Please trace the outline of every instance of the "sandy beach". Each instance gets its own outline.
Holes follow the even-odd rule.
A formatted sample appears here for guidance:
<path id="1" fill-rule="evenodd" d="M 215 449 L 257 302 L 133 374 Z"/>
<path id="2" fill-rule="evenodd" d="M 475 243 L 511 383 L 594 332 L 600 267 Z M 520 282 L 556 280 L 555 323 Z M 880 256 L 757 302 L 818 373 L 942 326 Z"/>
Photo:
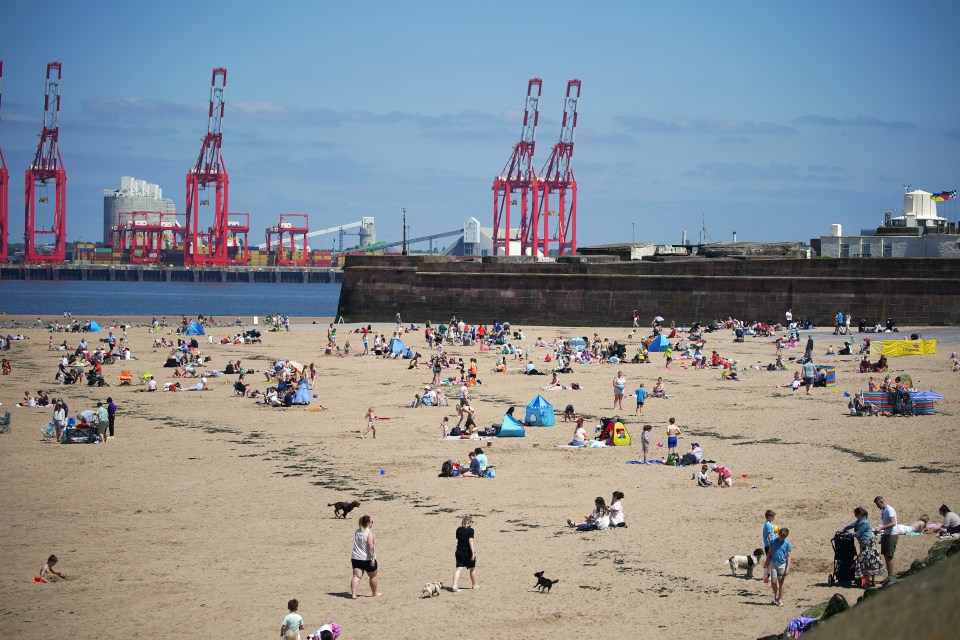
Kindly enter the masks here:
<path id="1" fill-rule="evenodd" d="M 288 333 L 264 333 L 262 345 L 200 344 L 216 370 L 237 359 L 261 372 L 279 358 L 317 364 L 315 392 L 327 411 L 263 407 L 233 395 L 234 375 L 211 379 L 209 393 L 139 393 L 140 385 L 101 388 L 53 383 L 60 351 L 48 351 L 48 331 L 35 325 L 5 353 L 14 370 L 0 380 L 0 412 L 12 412 L 12 433 L 0 435 L 0 584 L 0 636 L 8 638 L 276 637 L 289 598 L 299 598 L 307 632 L 333 619 L 348 639 L 450 637 L 540 638 L 579 635 L 648 638 L 702 635 L 747 639 L 778 632 L 803 609 L 840 591 L 853 602 L 860 590 L 826 585 L 834 561 L 829 539 L 863 505 L 876 525 L 881 518 L 872 498 L 883 494 L 904 523 L 960 503 L 960 440 L 957 436 L 959 374 L 951 372 L 949 354 L 960 349 L 960 332 L 939 328 L 907 328 L 901 338 L 914 331 L 939 339 L 936 355 L 890 358 L 891 374 L 910 373 L 917 387 L 943 393 L 934 415 L 909 418 L 850 418 L 845 395 L 867 387 L 852 357 L 822 355 L 844 339 L 825 328 L 814 331 L 816 361 L 837 366 L 837 387 L 794 396 L 785 387 L 794 372 L 745 371 L 742 381 L 722 381 L 719 370 L 663 369 L 662 353 L 646 364 L 576 366 L 561 381 L 582 386 L 578 391 L 540 391 L 550 378 L 520 375 L 523 365 L 508 355 L 509 374 L 492 372 L 499 353 L 448 347 L 453 356 L 478 357 L 481 383 L 470 391 L 481 428 L 499 422 L 507 406 L 525 407 L 539 392 L 557 408 L 557 427 L 526 429 L 526 437 L 481 442 L 436 440 L 444 414 L 455 424 L 457 387 L 447 387 L 451 407 L 404 408 L 432 377 L 428 367 L 408 371 L 407 361 L 323 356 L 326 325 L 299 318 Z M 26 392 L 40 389 L 68 401 L 73 416 L 111 395 L 119 406 L 116 438 L 103 445 L 55 445 L 40 439 L 53 410 L 14 407 Z M 789 528 L 794 551 L 783 607 L 774 607 L 759 570 L 752 581 L 730 575 L 725 559 L 757 548 L 766 509 L 777 511 L 776 524 Z M 641 425 L 652 424 L 655 457 L 670 416 L 684 429 L 680 453 L 699 441 L 707 457 L 733 469 L 733 489 L 697 488 L 691 468 L 626 464 L 639 458 Z M 452 580 L 456 529 L 463 514 L 475 515 L 479 589 L 420 599 L 423 583 Z M 586 450 L 556 448 L 572 439 L 573 425 L 561 420 L 567 403 L 588 421 L 620 413 L 635 440 L 634 446 Z M 351 544 L 360 514 L 375 518 L 382 598 L 371 598 L 365 579 L 357 601 L 349 600 Z M 625 529 L 577 533 L 564 522 L 590 512 L 596 495 L 608 500 L 615 490 L 624 492 Z M 726 331 L 707 334 L 707 348 L 747 366 L 774 362 L 771 340 L 748 337 L 743 344 Z M 152 351 L 153 334 L 138 327 L 128 331 L 136 361 L 103 367 L 111 383 L 122 369 L 152 370 L 163 386 L 167 349 Z M 634 399 L 625 396 L 624 411 L 612 410 L 612 381 L 622 368 L 629 392 L 662 376 L 669 399 L 648 399 L 642 418 L 634 418 Z M 533 348 L 534 339 L 587 334 L 625 341 L 630 328 L 521 327 L 540 370 L 549 348 Z M 496 479 L 437 478 L 446 459 L 467 461 L 467 451 L 485 445 Z M 900 570 L 927 553 L 936 536 L 901 537 L 895 561 Z M 51 552 L 72 580 L 56 584 L 32 583 Z M 334 519 L 330 502 L 357 499 L 363 504 L 345 520 Z M 380 417 L 376 439 L 358 439 L 370 405 Z M 536 593 L 534 573 L 560 580 L 549 595 Z M 422 330 L 403 337 L 411 349 L 428 354 Z M 360 352 L 362 339 L 343 324 L 338 338 Z M 247 376 L 259 390 L 267 387 L 260 373 Z M 79 334 L 54 334 L 75 347 Z M 395 326 L 373 325 L 389 338 Z M 236 331 L 213 328 L 217 340 Z M 628 341 L 632 354 L 644 330 Z"/>

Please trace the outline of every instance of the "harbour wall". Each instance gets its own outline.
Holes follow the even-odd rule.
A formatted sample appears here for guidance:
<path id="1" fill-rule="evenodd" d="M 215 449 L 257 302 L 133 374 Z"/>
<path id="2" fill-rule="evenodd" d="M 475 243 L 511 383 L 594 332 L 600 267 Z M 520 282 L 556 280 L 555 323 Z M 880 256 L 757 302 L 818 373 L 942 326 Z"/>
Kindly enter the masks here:
<path id="1" fill-rule="evenodd" d="M 338 269 L 290 267 L 229 267 L 189 268 L 181 266 L 163 267 L 131 265 L 115 265 L 111 266 L 82 264 L 40 265 L 15 265 L 5 264 L 0 266 L 0 280 L 95 281 L 178 282 L 214 282 L 233 283 L 238 282 L 261 283 L 337 283 L 342 281 L 342 271 Z"/>
<path id="2" fill-rule="evenodd" d="M 454 258 L 437 256 L 349 256 L 345 264 L 337 317 L 349 322 L 388 322 L 399 312 L 404 322 L 445 321 L 455 314 L 472 322 L 491 323 L 498 320 L 514 323 L 566 326 L 595 326 L 629 324 L 632 310 L 637 309 L 645 325 L 656 315 L 687 325 L 730 316 L 749 321 L 781 321 L 786 310 L 791 308 L 795 319 L 809 319 L 816 325 L 832 325 L 837 310 L 852 315 L 854 327 L 859 319 L 884 323 L 891 316 L 900 326 L 960 325 L 960 259 L 766 259 L 692 259 L 669 261 L 622 261 L 605 256 L 560 258 L 556 262 L 538 263 L 527 257 Z"/>

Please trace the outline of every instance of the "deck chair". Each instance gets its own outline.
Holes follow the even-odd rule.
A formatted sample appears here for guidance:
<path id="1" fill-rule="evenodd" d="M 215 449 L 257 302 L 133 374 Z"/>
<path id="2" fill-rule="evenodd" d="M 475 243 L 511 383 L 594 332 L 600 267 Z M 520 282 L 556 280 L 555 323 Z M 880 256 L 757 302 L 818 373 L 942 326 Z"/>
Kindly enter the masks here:
<path id="1" fill-rule="evenodd" d="M 11 429 L 11 412 L 6 412 L 0 419 L 0 433 L 10 433 Z"/>
<path id="2" fill-rule="evenodd" d="M 42 429 L 41 430 L 42 438 L 44 442 L 53 442 L 55 438 L 55 425 L 51 422 Z"/>
<path id="3" fill-rule="evenodd" d="M 150 380 L 154 378 L 153 374 L 150 370 L 146 370 L 143 374 L 139 376 L 139 384 L 144 385 Z"/>
<path id="4" fill-rule="evenodd" d="M 133 377 L 130 370 L 122 370 L 120 375 L 117 377 L 117 381 L 118 385 L 130 385 L 133 381 Z"/>

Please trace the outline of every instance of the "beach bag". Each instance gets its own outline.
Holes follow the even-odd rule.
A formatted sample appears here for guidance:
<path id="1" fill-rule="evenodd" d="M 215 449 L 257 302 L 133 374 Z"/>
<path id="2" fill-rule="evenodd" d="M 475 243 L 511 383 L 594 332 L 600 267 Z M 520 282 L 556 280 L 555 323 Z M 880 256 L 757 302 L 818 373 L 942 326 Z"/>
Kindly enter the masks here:
<path id="1" fill-rule="evenodd" d="M 450 436 L 454 436 L 458 437 L 462 434 L 462 430 L 461 427 L 457 426 L 450 430 Z"/>
<path id="2" fill-rule="evenodd" d="M 438 477 L 452 477 L 453 473 L 453 464 L 452 460 L 447 460 L 442 464 L 440 473 Z"/>
<path id="3" fill-rule="evenodd" d="M 668 456 L 664 464 L 668 466 L 677 466 L 679 459 L 678 455 L 676 453 L 672 453 L 668 455 Z"/>

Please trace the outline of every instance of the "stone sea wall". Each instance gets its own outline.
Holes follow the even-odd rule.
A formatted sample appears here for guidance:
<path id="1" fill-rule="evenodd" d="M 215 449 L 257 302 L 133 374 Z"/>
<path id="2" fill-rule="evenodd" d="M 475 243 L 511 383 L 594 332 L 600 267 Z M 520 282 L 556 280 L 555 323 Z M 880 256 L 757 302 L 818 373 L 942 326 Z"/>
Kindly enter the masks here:
<path id="1" fill-rule="evenodd" d="M 352 256 L 347 259 L 337 315 L 349 322 L 391 322 L 399 311 L 404 322 L 443 321 L 453 314 L 479 322 L 502 320 L 525 324 L 588 326 L 628 324 L 633 309 L 637 309 L 645 325 L 656 315 L 685 324 L 731 316 L 750 321 L 780 321 L 789 307 L 797 319 L 810 318 L 816 325 L 831 325 L 838 309 L 852 315 L 854 327 L 862 316 L 872 324 L 893 317 L 900 326 L 960 325 L 960 259 L 700 259 L 624 262 L 600 256 L 562 259 L 548 263 L 537 263 L 526 257 L 472 258 L 468 259 L 431 256 Z"/>

